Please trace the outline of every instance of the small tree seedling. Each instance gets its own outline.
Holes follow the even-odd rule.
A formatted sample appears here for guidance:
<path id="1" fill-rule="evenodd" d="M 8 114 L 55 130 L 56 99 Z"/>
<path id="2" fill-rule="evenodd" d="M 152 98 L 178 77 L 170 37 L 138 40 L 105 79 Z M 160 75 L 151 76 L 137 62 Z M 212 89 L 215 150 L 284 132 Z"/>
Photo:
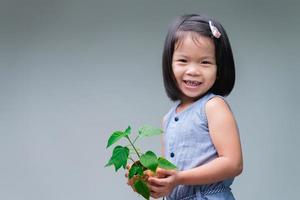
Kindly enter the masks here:
<path id="1" fill-rule="evenodd" d="M 141 138 L 146 137 L 162 134 L 164 132 L 160 129 L 146 125 L 138 129 L 138 133 L 134 140 L 131 140 L 130 136 L 131 132 L 131 128 L 130 126 L 124 131 L 116 131 L 112 133 L 108 140 L 106 148 L 108 148 L 117 142 L 122 138 L 126 138 L 129 143 L 125 146 L 118 145 L 114 147 L 112 155 L 105 167 L 114 165 L 116 173 L 122 166 L 125 169 L 129 159 L 132 163 L 128 175 L 128 180 L 133 179 L 133 185 L 137 193 L 138 193 L 148 200 L 150 199 L 150 191 L 147 185 L 147 176 L 145 171 L 152 172 L 155 176 L 157 167 L 168 169 L 176 169 L 176 166 L 166 159 L 162 157 L 157 157 L 155 153 L 151 151 L 149 151 L 142 153 L 140 149 L 135 146 L 136 141 Z"/>

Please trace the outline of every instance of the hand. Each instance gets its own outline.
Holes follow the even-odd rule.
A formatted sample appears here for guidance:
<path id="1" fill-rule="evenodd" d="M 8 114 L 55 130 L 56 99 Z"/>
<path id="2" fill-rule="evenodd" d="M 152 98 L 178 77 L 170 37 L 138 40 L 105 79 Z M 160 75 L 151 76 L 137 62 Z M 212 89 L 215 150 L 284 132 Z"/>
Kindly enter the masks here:
<path id="1" fill-rule="evenodd" d="M 129 169 L 130 171 L 131 165 L 127 164 L 126 168 L 127 170 L 125 174 L 125 176 L 127 179 L 127 185 L 131 186 L 131 188 L 132 188 L 135 193 L 136 191 L 134 187 L 134 185 L 133 185 L 136 180 L 137 177 L 135 176 L 130 179 L 128 179 Z"/>
<path id="2" fill-rule="evenodd" d="M 166 196 L 171 193 L 171 192 L 176 185 L 178 185 L 178 171 L 174 170 L 168 170 L 160 168 L 157 168 L 156 172 L 157 176 L 157 177 L 149 177 L 148 182 L 148 187 L 150 188 L 151 192 L 151 197 L 156 198 L 158 198 Z M 156 178 L 158 177 L 162 177 L 163 178 Z"/>
<path id="3" fill-rule="evenodd" d="M 136 191 L 136 190 L 134 186 L 134 184 L 138 178 L 139 179 L 141 178 L 139 177 L 136 175 L 135 175 L 130 179 L 128 179 L 129 173 L 129 171 L 131 167 L 132 166 L 128 164 L 126 167 L 127 171 L 126 170 L 125 176 L 127 179 L 127 185 L 131 186 L 131 187 L 135 193 Z M 148 178 L 151 177 L 156 176 L 155 173 L 154 174 L 151 170 L 148 170 L 144 171 L 144 176 L 143 174 L 142 179 L 147 182 Z"/>

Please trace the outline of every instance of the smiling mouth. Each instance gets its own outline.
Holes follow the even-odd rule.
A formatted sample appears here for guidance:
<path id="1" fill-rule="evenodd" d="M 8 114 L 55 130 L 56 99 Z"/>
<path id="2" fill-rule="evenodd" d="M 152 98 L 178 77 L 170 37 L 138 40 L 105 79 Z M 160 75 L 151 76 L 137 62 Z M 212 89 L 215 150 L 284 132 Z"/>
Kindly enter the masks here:
<path id="1" fill-rule="evenodd" d="M 202 83 L 198 81 L 184 80 L 184 82 L 186 85 L 195 87 L 200 85 Z"/>

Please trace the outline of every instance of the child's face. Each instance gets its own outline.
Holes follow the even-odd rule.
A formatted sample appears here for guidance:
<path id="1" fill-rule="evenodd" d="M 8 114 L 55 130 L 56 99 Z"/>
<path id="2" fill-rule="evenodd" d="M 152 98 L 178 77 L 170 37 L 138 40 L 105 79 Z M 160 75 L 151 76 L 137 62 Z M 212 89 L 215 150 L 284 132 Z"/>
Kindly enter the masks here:
<path id="1" fill-rule="evenodd" d="M 208 37 L 197 35 L 194 33 L 187 33 L 181 41 L 176 44 L 173 56 L 172 67 L 177 83 L 178 87 L 183 94 L 182 100 L 189 101 L 194 101 L 194 99 L 201 96 L 207 92 L 213 85 L 216 79 L 217 68 L 215 54 L 215 48 L 214 43 L 212 39 Z"/>

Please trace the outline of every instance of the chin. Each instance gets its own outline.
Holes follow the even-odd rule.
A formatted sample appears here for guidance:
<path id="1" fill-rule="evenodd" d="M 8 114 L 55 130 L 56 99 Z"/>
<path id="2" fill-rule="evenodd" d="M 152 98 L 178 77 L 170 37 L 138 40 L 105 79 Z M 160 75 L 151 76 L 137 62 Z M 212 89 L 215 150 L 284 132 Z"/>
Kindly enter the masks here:
<path id="1" fill-rule="evenodd" d="M 198 100 L 200 98 L 208 92 L 194 92 L 184 91 L 183 93 L 185 97 L 194 101 Z"/>
<path id="2" fill-rule="evenodd" d="M 203 94 L 196 94 L 184 93 L 184 96 L 189 99 L 195 100 L 199 99 L 202 95 Z"/>

